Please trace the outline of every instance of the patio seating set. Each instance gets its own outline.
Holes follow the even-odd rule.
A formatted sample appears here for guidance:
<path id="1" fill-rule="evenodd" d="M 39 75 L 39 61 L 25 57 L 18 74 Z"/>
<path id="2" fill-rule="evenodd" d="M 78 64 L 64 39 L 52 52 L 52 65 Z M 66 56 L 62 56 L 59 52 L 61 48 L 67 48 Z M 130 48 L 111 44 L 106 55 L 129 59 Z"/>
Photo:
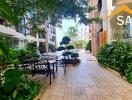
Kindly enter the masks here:
<path id="1" fill-rule="evenodd" d="M 54 55 L 43 55 L 38 58 L 37 57 L 35 58 L 23 60 L 22 59 L 21 64 L 19 64 L 15 65 L 17 69 L 22 70 L 26 73 L 26 74 L 31 73 L 32 75 L 33 76 L 37 74 L 41 74 L 45 75 L 44 74 L 48 77 L 50 78 L 50 85 L 52 82 L 51 83 L 52 79 L 52 75 L 54 80 L 55 78 L 55 74 L 57 73 L 58 69 L 58 67 L 62 67 L 64 70 L 64 76 L 66 72 L 66 68 L 64 59 L 59 59 L 59 57 Z"/>

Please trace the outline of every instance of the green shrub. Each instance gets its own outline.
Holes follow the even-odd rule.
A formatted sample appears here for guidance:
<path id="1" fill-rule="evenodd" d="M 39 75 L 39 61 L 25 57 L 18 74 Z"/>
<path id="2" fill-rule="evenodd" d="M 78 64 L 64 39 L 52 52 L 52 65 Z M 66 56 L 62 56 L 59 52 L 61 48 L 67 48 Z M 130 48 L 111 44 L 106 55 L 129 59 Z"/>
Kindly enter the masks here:
<path id="1" fill-rule="evenodd" d="M 111 47 L 107 44 L 103 46 L 100 50 L 97 55 L 98 62 L 103 65 L 106 65 L 107 68 L 106 58 L 107 60 L 106 52 L 109 47 Z"/>
<path id="2" fill-rule="evenodd" d="M 33 100 L 33 98 L 34 98 L 39 94 L 40 90 L 40 82 L 36 81 L 26 80 L 25 81 L 23 72 L 15 69 L 10 68 L 12 69 L 6 69 L 6 71 L 2 73 L 5 73 L 1 76 L 2 78 L 0 82 L 0 100 Z"/>
<path id="3" fill-rule="evenodd" d="M 71 50 L 75 48 L 74 47 L 73 45 L 68 45 L 67 48 L 67 50 Z"/>
<path id="4" fill-rule="evenodd" d="M 89 40 L 89 41 L 86 45 L 85 50 L 89 50 L 91 52 L 92 51 L 91 40 Z"/>
<path id="5" fill-rule="evenodd" d="M 71 58 L 75 58 L 75 60 L 78 56 L 79 58 L 79 54 L 77 53 L 72 53 L 71 56 Z"/>
<path id="6" fill-rule="evenodd" d="M 62 38 L 62 42 L 61 40 L 60 45 L 64 45 L 62 46 L 61 46 L 56 50 L 60 51 L 64 50 L 64 53 L 63 51 L 62 55 L 66 61 L 68 65 L 69 64 L 72 64 L 73 59 L 70 58 L 75 58 L 74 61 L 78 56 L 79 58 L 79 54 L 72 52 L 72 49 L 75 49 L 74 46 L 69 44 L 71 40 L 70 39 L 69 37 L 65 36 Z M 77 61 L 77 60 L 76 59 L 76 61 Z"/>
<path id="7" fill-rule="evenodd" d="M 128 64 L 128 69 L 126 70 L 126 74 L 125 75 L 127 78 L 128 82 L 132 83 L 132 60 L 130 64 Z"/>
<path id="8" fill-rule="evenodd" d="M 65 47 L 63 46 L 61 46 L 57 48 L 57 51 L 60 51 L 65 50 Z"/>
<path id="9" fill-rule="evenodd" d="M 73 52 L 67 51 L 66 51 L 62 53 L 62 56 L 70 56 L 72 53 Z"/>
<path id="10" fill-rule="evenodd" d="M 62 42 L 61 40 L 60 45 L 64 45 L 69 44 L 70 40 L 71 41 L 69 37 L 65 36 L 62 38 Z"/>
<path id="11" fill-rule="evenodd" d="M 132 70 L 132 48 L 128 43 L 122 42 L 112 42 L 111 45 L 107 45 L 107 44 L 101 48 L 97 55 L 98 62 L 104 66 L 108 67 L 112 67 L 111 68 L 116 70 L 116 71 L 120 72 L 121 76 L 126 76 L 129 82 L 131 82 L 132 78 L 131 74 Z"/>
<path id="12" fill-rule="evenodd" d="M 37 57 L 38 56 L 36 50 L 37 52 L 37 47 L 35 42 L 31 42 L 29 43 L 28 43 L 25 49 L 28 51 L 28 57 L 32 58 L 33 57 Z"/>
<path id="13" fill-rule="evenodd" d="M 0 69 L 4 69 L 5 66 L 8 58 L 9 56 L 9 46 L 8 42 L 5 37 L 0 36 L 0 66 L 4 67 L 2 68 L 0 68 Z"/>
<path id="14" fill-rule="evenodd" d="M 16 59 L 17 57 L 19 61 L 20 61 L 30 58 L 29 53 L 26 49 L 17 49 L 16 52 Z"/>

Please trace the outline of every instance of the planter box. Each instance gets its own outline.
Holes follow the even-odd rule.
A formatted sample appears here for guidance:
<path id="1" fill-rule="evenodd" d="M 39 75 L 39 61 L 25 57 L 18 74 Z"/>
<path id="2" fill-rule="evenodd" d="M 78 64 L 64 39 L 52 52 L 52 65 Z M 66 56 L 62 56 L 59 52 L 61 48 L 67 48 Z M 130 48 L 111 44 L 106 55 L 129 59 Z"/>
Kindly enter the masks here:
<path id="1" fill-rule="evenodd" d="M 78 59 L 65 59 L 65 64 L 71 64 L 75 65 L 80 63 L 80 60 Z"/>

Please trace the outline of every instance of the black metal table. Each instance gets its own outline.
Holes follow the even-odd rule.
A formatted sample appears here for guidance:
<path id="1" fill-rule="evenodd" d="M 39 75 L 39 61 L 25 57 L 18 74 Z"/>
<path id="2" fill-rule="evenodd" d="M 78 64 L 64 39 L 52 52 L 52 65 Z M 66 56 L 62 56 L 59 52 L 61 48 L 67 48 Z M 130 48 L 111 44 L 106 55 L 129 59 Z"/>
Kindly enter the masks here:
<path id="1" fill-rule="evenodd" d="M 38 58 L 28 59 L 22 61 L 23 64 L 27 64 L 31 67 L 32 73 L 32 75 L 39 74 L 44 74 L 46 70 L 47 72 L 46 71 L 48 77 L 49 75 L 50 77 L 50 85 L 51 83 L 51 77 L 53 73 L 53 77 L 55 80 L 55 76 L 54 65 L 57 58 L 57 56 L 53 55 L 48 55 L 46 56 L 42 56 Z M 38 68 L 38 66 L 43 66 L 44 65 L 48 68 L 45 70 L 43 68 L 41 69 Z"/>

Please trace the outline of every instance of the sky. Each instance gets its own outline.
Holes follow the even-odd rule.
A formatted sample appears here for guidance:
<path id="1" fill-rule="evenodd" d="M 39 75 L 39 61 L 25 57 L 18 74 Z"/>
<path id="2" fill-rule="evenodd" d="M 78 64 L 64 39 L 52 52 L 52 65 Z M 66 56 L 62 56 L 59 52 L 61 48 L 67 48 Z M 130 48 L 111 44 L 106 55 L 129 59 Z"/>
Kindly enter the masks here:
<path id="1" fill-rule="evenodd" d="M 72 26 L 76 26 L 77 25 L 77 21 L 76 23 L 75 21 L 71 19 L 72 20 L 68 20 L 64 19 L 62 22 L 62 28 L 58 28 L 57 26 L 56 30 L 57 42 L 57 46 L 59 46 L 59 44 L 61 41 L 63 37 L 64 36 L 65 36 L 66 31 L 67 33 L 68 28 Z M 88 27 L 83 24 L 79 24 L 78 26 L 79 34 L 78 32 L 79 37 L 82 37 L 84 35 L 82 34 L 86 32 L 83 32 L 88 30 L 86 30 L 87 28 Z"/>

